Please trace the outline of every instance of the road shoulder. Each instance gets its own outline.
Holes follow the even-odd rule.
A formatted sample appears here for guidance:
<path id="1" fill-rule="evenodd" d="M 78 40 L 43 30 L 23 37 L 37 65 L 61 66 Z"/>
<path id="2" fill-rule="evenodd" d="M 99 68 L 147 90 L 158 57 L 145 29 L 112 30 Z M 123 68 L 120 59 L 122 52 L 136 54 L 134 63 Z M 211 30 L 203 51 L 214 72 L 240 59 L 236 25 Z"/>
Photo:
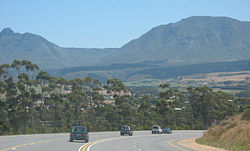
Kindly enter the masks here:
<path id="1" fill-rule="evenodd" d="M 228 151 L 223 149 L 213 147 L 211 146 L 202 145 L 195 142 L 195 139 L 197 138 L 194 138 L 190 139 L 180 140 L 176 143 L 187 148 L 194 149 L 192 150 L 199 151 Z"/>

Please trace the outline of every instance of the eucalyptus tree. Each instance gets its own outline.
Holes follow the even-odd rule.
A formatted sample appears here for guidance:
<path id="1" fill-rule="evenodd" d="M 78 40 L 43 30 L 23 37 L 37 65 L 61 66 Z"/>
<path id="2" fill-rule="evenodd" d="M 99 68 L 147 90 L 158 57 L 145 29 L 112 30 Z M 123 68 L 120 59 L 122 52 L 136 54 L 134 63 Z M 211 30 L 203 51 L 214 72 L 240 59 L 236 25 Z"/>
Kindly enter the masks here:
<path id="1" fill-rule="evenodd" d="M 60 78 L 57 78 L 56 82 L 57 86 L 59 89 L 59 93 L 61 96 L 62 93 L 63 88 L 65 91 L 65 88 L 68 84 L 69 86 L 69 81 L 62 77 L 58 77 Z"/>
<path id="2" fill-rule="evenodd" d="M 113 97 L 115 98 L 116 105 L 119 105 L 124 98 L 125 100 L 124 96 L 123 98 L 119 98 L 119 94 L 122 92 L 127 92 L 128 90 L 122 81 L 115 78 L 114 78 L 107 80 L 107 84 L 103 86 L 105 87 L 104 88 L 109 92 L 107 93 L 113 93 Z M 126 97 L 128 97 L 127 95 Z"/>
<path id="3" fill-rule="evenodd" d="M 209 121 L 209 117 L 210 115 L 208 113 L 211 106 L 210 107 L 210 102 L 211 104 L 213 100 L 212 91 L 214 91 L 210 88 L 206 86 L 204 86 L 202 87 L 192 88 L 190 87 L 187 89 L 189 94 L 189 101 L 192 108 L 193 114 L 194 119 L 199 120 L 196 122 L 200 122 L 202 123 L 198 125 L 205 124 L 203 125 L 204 127 L 208 124 L 207 122 Z"/>
<path id="4" fill-rule="evenodd" d="M 210 88 L 206 86 L 202 87 L 192 88 L 190 87 L 187 89 L 189 94 L 189 101 L 192 108 L 193 114 L 194 119 L 198 119 L 203 124 L 205 128 L 209 126 L 211 120 L 214 119 L 221 120 L 227 116 L 232 115 L 239 110 L 237 106 L 234 102 L 234 98 L 233 96 L 220 91 L 219 92 L 215 92 Z"/>
<path id="5" fill-rule="evenodd" d="M 1 65 L 0 66 L 0 82 L 7 78 L 8 78 L 8 70 L 10 67 L 10 65 L 8 64 L 3 64 Z"/>
<path id="6" fill-rule="evenodd" d="M 53 108 L 54 116 L 53 121 L 54 128 L 54 132 L 57 132 L 56 127 L 60 128 L 62 120 L 63 112 L 62 113 L 63 108 L 62 104 L 63 104 L 65 99 L 65 95 L 62 92 L 64 88 L 65 90 L 66 85 L 68 85 L 68 81 L 65 79 L 61 77 L 59 78 L 51 77 L 50 81 L 48 86 L 50 90 L 49 93 L 49 100 L 46 100 L 47 105 L 51 106 Z"/>
<path id="7" fill-rule="evenodd" d="M 133 97 L 129 95 L 125 95 L 121 96 L 117 96 L 115 99 L 115 105 L 119 107 L 122 103 L 128 103 L 132 105 L 134 105 L 133 101 Z"/>
<path id="8" fill-rule="evenodd" d="M 174 110 L 177 108 L 181 108 L 183 104 L 181 101 L 183 101 L 185 97 L 181 92 L 177 89 L 170 88 L 170 84 L 166 83 L 165 84 L 161 84 L 159 85 L 162 90 L 159 94 L 160 99 L 157 103 L 157 106 L 156 104 L 159 113 L 161 114 L 162 118 L 162 122 L 163 126 L 166 126 L 167 124 L 174 125 L 176 128 L 178 124 L 181 117 L 182 111 Z"/>
<path id="9" fill-rule="evenodd" d="M 5 92 L 5 84 L 4 79 L 8 78 L 7 76 L 8 74 L 6 70 L 9 66 L 10 65 L 6 64 L 4 65 L 0 65 L 0 135 L 2 135 L 6 133 L 8 130 L 9 132 L 9 127 L 8 112 L 8 108 L 6 100 L 3 96 L 4 96 Z"/>
<path id="10" fill-rule="evenodd" d="M 102 105 L 102 103 L 105 99 L 104 96 L 95 91 L 94 91 L 92 95 L 92 100 L 94 104 L 98 105 L 99 104 L 99 100 Z"/>
<path id="11" fill-rule="evenodd" d="M 128 90 L 121 80 L 115 79 L 117 78 L 114 78 L 107 80 L 107 84 L 105 85 L 104 86 L 105 89 L 109 91 L 107 92 L 114 92 L 115 94 L 119 93 L 123 91 L 123 92 L 127 92 Z"/>
<path id="12" fill-rule="evenodd" d="M 121 120 L 122 124 L 127 124 L 127 123 L 131 124 L 134 116 L 136 114 L 134 114 L 135 112 L 133 107 L 130 103 L 126 102 L 124 102 L 120 104 L 118 108 L 119 113 L 121 114 L 122 118 Z"/>
<path id="13" fill-rule="evenodd" d="M 140 124 L 145 125 L 146 125 L 148 120 L 151 120 L 149 118 L 152 111 L 151 104 L 147 102 L 143 102 L 140 106 L 138 110 L 139 110 L 139 111 L 142 115 L 143 116 L 142 123 Z"/>
<path id="14" fill-rule="evenodd" d="M 210 105 L 211 105 L 209 112 L 208 110 L 208 115 L 209 113 L 211 119 L 214 119 L 221 120 L 228 116 L 232 116 L 233 115 L 239 111 L 239 108 L 235 102 L 235 98 L 231 95 L 221 91 L 217 91 L 219 92 L 213 92 L 213 100 Z"/>
<path id="15" fill-rule="evenodd" d="M 8 111 L 8 116 L 10 124 L 10 125 L 13 129 L 14 134 L 17 134 L 18 132 L 19 126 L 20 128 L 19 122 L 20 124 L 20 113 L 18 109 L 19 105 L 19 103 L 17 97 L 17 87 L 15 82 L 14 82 L 12 77 L 11 77 L 7 79 L 6 78 L 4 86 L 5 92 L 5 97 L 7 105 Z"/>
<path id="16" fill-rule="evenodd" d="M 94 93 L 95 93 L 95 97 L 94 99 L 98 99 L 96 98 L 99 97 L 97 93 L 97 92 L 94 91 L 99 89 L 95 89 L 97 88 L 102 85 L 101 84 L 97 79 L 95 79 L 91 78 L 93 77 L 88 76 L 86 77 L 83 79 L 84 89 L 86 93 L 88 96 L 89 101 L 89 105 L 92 109 L 93 104 L 93 97 Z M 97 101 L 98 100 L 94 100 L 96 103 Z M 101 96 L 100 97 L 101 99 Z"/>
<path id="17" fill-rule="evenodd" d="M 45 92 L 49 91 L 48 90 L 49 81 L 51 80 L 51 76 L 46 72 L 44 71 L 40 71 L 36 77 L 36 80 L 40 86 L 41 92 L 41 103 L 43 103 L 45 98 L 45 94 L 46 96 Z"/>
<path id="18" fill-rule="evenodd" d="M 43 123 L 45 119 L 44 110 L 43 112 L 45 105 L 44 107 L 45 98 L 48 94 L 49 90 L 50 90 L 48 86 L 49 84 L 50 79 L 51 81 L 51 77 L 47 72 L 43 71 L 40 71 L 36 77 L 36 80 L 40 87 L 40 93 L 41 91 L 40 95 L 39 106 L 40 106 L 39 111 L 41 123 L 41 131 L 44 132 L 45 130 L 43 126 Z"/>
<path id="19" fill-rule="evenodd" d="M 26 126 L 28 119 L 27 121 L 27 116 L 28 108 L 32 106 L 33 102 L 32 102 L 30 97 L 29 86 L 31 86 L 28 75 L 27 75 L 24 73 L 18 75 L 18 79 L 17 86 L 18 90 L 17 99 L 19 103 L 19 110 L 22 114 L 23 115 L 22 117 L 23 129 L 23 133 L 26 134 Z"/>
<path id="20" fill-rule="evenodd" d="M 18 76 L 20 74 L 20 70 L 23 64 L 22 65 L 22 61 L 18 60 L 15 59 L 11 65 L 11 67 L 16 69 L 17 73 Z"/>
<path id="21" fill-rule="evenodd" d="M 70 82 L 72 86 L 72 92 L 67 95 L 67 98 L 71 105 L 73 106 L 75 115 L 75 123 L 73 124 L 80 124 L 81 122 L 80 117 L 79 113 L 80 114 L 81 109 L 86 109 L 88 101 L 87 96 L 87 95 L 84 90 L 84 80 L 79 78 L 75 78 L 75 79 L 70 80 Z"/>
<path id="22" fill-rule="evenodd" d="M 29 71 L 31 71 L 32 65 L 31 61 L 27 60 L 25 60 L 25 59 L 21 61 L 22 66 L 25 66 L 26 74 L 29 78 Z"/>
<path id="23" fill-rule="evenodd" d="M 2 98 L 0 96 L 0 135 L 8 134 L 5 132 L 8 132 L 10 128 L 8 117 L 8 110 L 6 101 Z"/>
<path id="24" fill-rule="evenodd" d="M 4 80 L 8 78 L 8 74 L 7 69 L 9 68 L 9 64 L 2 64 L 4 65 L 0 65 L 0 94 L 3 94 L 4 92 Z"/>
<path id="25" fill-rule="evenodd" d="M 30 68 L 30 69 L 32 73 L 32 78 L 30 79 L 34 80 L 35 74 L 40 68 L 39 67 L 37 64 L 32 64 Z"/>
<path id="26" fill-rule="evenodd" d="M 31 128 L 31 133 L 35 133 L 35 126 L 34 122 L 38 120 L 38 118 L 37 113 L 35 109 L 36 107 L 35 103 L 38 102 L 41 97 L 40 98 L 40 94 L 38 94 L 35 88 L 31 87 L 30 89 L 29 87 L 30 97 L 30 103 L 28 108 L 29 118 L 30 116 Z"/>
<path id="27" fill-rule="evenodd" d="M 90 121 L 93 126 L 95 123 L 93 109 L 94 105 L 96 106 L 98 105 L 98 101 L 103 101 L 104 99 L 104 97 L 99 94 L 98 91 L 101 88 L 98 88 L 102 85 L 101 84 L 97 79 L 93 79 L 92 77 L 88 76 L 83 79 L 83 86 L 85 94 L 86 94 L 89 105 L 90 110 L 89 113 Z M 98 118 L 100 118 L 99 115 Z"/>
<path id="28" fill-rule="evenodd" d="M 48 119 L 52 121 L 53 121 L 53 132 L 57 132 L 57 128 L 60 128 L 61 124 L 61 116 L 62 116 L 59 112 L 59 110 L 61 99 L 59 94 L 53 93 L 51 93 L 49 98 L 45 100 L 45 105 L 47 105 L 49 107 L 50 115 L 47 119 Z"/>

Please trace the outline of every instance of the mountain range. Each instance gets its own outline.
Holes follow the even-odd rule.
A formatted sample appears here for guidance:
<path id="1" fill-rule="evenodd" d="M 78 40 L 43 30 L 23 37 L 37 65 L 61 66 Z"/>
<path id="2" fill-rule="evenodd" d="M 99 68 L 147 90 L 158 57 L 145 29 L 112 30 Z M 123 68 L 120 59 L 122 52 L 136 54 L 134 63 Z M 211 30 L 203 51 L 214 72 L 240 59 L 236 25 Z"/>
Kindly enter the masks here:
<path id="1" fill-rule="evenodd" d="M 151 73 L 141 71 L 154 71 L 160 68 L 163 73 L 165 68 L 172 68 L 177 66 L 215 63 L 224 62 L 232 62 L 236 63 L 242 60 L 248 66 L 250 58 L 250 22 L 238 20 L 226 17 L 195 16 L 183 19 L 177 22 L 158 26 L 153 28 L 149 31 L 138 38 L 127 43 L 120 48 L 108 48 L 102 49 L 94 48 L 90 49 L 84 48 L 67 48 L 61 47 L 48 41 L 44 38 L 38 35 L 27 33 L 22 34 L 16 33 L 9 28 L 3 29 L 0 33 L 0 64 L 6 63 L 10 63 L 15 59 L 27 59 L 37 64 L 43 69 L 48 70 L 55 75 L 60 76 L 65 76 L 69 78 L 89 75 L 100 78 L 105 78 L 117 77 L 126 80 L 131 79 L 128 75 L 133 75 L 132 79 L 151 77 Z M 137 74 L 144 74 L 138 76 L 134 78 Z M 166 75 L 166 73 L 161 74 Z"/>

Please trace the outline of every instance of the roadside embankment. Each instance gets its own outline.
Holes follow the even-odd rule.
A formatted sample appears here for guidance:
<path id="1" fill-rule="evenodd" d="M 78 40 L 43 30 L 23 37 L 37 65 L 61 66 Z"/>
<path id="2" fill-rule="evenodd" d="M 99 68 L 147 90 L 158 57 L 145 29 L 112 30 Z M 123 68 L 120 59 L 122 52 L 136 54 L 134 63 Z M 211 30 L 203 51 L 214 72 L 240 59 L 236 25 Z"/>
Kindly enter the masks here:
<path id="1" fill-rule="evenodd" d="M 250 151 L 250 109 L 248 109 L 248 110 L 244 112 L 234 116 L 222 121 L 220 124 L 214 127 L 209 128 L 200 139 L 196 139 L 196 142 L 200 144 L 212 146 L 229 150 L 238 151 Z"/>

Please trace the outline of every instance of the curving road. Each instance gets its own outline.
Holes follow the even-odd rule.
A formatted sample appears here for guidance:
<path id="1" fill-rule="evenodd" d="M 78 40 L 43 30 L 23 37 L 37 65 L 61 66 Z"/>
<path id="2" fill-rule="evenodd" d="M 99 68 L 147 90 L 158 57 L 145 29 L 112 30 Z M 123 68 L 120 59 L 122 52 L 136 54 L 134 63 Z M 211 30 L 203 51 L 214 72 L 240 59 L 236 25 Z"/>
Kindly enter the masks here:
<path id="1" fill-rule="evenodd" d="M 151 131 L 135 131 L 133 136 L 120 136 L 118 132 L 90 132 L 90 143 L 84 143 L 83 141 L 79 141 L 69 142 L 69 134 L 49 134 L 27 135 L 3 136 L 0 136 L 0 151 L 24 151 L 58 151 L 56 150 L 65 151 L 129 151 L 177 151 L 191 151 L 191 150 L 176 144 L 177 140 L 199 137 L 203 134 L 203 131 L 195 131 L 189 130 L 187 131 L 173 131 L 173 134 L 151 134 Z"/>

